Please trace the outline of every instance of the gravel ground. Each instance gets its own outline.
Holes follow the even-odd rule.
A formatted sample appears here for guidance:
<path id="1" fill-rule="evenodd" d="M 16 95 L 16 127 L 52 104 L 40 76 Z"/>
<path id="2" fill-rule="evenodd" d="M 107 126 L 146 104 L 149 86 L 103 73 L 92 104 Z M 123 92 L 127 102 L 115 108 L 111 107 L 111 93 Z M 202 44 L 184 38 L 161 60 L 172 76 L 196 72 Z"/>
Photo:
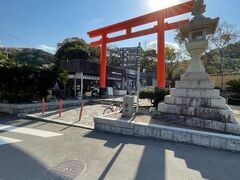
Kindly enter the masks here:
<path id="1" fill-rule="evenodd" d="M 98 104 L 94 105 L 85 105 L 83 108 L 82 117 L 80 121 L 79 120 L 80 108 L 78 107 L 73 107 L 64 109 L 64 110 L 61 117 L 59 117 L 59 113 L 58 110 L 52 111 L 48 111 L 43 115 L 40 113 L 34 113 L 34 115 L 44 118 L 48 118 L 58 120 L 79 124 L 81 124 L 93 127 L 93 117 L 102 115 L 105 108 L 109 106 L 108 105 Z"/>
<path id="2" fill-rule="evenodd" d="M 43 116 L 40 112 L 38 113 L 34 113 L 34 115 L 44 118 L 48 118 L 57 120 L 61 120 L 67 122 L 69 122 L 75 124 L 80 124 L 92 127 L 94 126 L 93 119 L 94 116 L 99 116 L 103 115 L 103 113 L 104 109 L 108 107 L 110 105 L 103 104 L 99 104 L 98 105 L 96 101 L 95 104 L 84 105 L 83 110 L 82 117 L 80 121 L 79 122 L 80 107 L 63 108 L 64 110 L 61 117 L 59 117 L 59 113 L 58 110 L 50 111 L 46 112 Z M 147 100 L 140 100 L 140 114 L 135 117 L 134 120 L 139 122 L 154 123 L 158 123 L 157 120 L 152 119 L 151 115 L 149 113 L 149 108 L 152 104 Z M 239 121 L 240 119 L 240 106 L 231 106 L 233 105 L 229 106 L 232 108 L 235 114 L 235 116 Z M 109 117 L 117 118 L 120 118 L 121 116 L 120 112 L 117 114 L 113 114 Z M 109 100 L 116 100 L 120 102 L 122 98 L 117 98 L 119 99 L 114 98 L 116 99 L 111 99 Z"/>
<path id="3" fill-rule="evenodd" d="M 79 122 L 80 107 L 75 107 L 63 108 L 62 116 L 60 118 L 59 116 L 59 112 L 58 110 L 48 111 L 43 115 L 42 116 L 41 112 L 31 114 L 33 115 L 44 118 L 47 118 L 57 120 L 61 120 L 67 122 L 69 122 L 75 124 L 80 124 L 92 127 L 94 126 L 93 119 L 94 116 L 99 116 L 103 115 L 103 110 L 110 106 L 109 105 L 103 104 L 98 104 L 98 102 L 92 102 L 95 104 L 84 105 L 83 109 L 82 116 L 81 120 Z M 143 107 L 149 106 L 150 108 L 151 103 L 147 100 L 140 100 L 140 106 Z M 114 98 L 112 99 L 108 99 L 104 100 L 107 101 L 112 102 L 110 101 L 121 102 L 122 100 L 122 98 Z"/>

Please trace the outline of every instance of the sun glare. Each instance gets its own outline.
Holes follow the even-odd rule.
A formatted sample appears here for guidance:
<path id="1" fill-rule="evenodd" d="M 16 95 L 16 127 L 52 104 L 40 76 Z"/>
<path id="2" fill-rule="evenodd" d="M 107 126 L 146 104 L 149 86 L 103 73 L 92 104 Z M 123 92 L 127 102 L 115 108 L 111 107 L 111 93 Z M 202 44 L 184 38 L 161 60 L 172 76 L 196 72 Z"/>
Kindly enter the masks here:
<path id="1" fill-rule="evenodd" d="M 149 8 L 150 6 L 151 10 L 155 11 L 169 7 L 180 3 L 180 0 L 148 0 Z"/>

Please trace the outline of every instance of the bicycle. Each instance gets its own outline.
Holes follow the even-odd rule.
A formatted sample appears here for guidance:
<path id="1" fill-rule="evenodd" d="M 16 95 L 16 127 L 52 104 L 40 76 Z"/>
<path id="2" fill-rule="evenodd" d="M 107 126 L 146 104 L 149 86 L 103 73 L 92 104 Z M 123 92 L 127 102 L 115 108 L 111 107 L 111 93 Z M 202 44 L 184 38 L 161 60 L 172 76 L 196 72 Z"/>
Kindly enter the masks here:
<path id="1" fill-rule="evenodd" d="M 112 104 L 106 108 L 104 109 L 103 114 L 109 114 L 114 112 L 118 113 L 116 112 L 122 112 L 122 104 L 120 103 L 116 104 Z"/>

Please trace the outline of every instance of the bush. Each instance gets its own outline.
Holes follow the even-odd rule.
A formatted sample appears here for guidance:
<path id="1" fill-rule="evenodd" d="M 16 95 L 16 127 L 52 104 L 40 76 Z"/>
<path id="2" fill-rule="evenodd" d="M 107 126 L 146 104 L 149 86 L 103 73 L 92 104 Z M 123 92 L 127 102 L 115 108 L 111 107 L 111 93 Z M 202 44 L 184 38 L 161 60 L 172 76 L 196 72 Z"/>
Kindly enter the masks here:
<path id="1" fill-rule="evenodd" d="M 147 99 L 151 100 L 151 104 L 152 103 L 154 107 L 157 107 L 159 103 L 159 102 L 163 101 L 165 96 L 169 94 L 169 90 L 167 89 L 162 89 L 154 88 L 150 88 L 152 89 L 147 89 L 141 92 L 140 91 L 139 98 L 142 99 Z"/>
<path id="2" fill-rule="evenodd" d="M 234 98 L 234 95 L 233 97 L 229 97 L 228 100 L 228 104 L 235 105 L 240 105 L 240 98 Z"/>
<path id="3" fill-rule="evenodd" d="M 28 102 L 41 99 L 42 97 L 46 97 L 48 94 L 48 89 L 52 88 L 57 81 L 59 74 L 60 70 L 55 67 L 46 68 L 42 67 L 36 67 L 18 64 L 7 64 L 0 66 L 0 101 L 5 102 L 13 103 Z"/>
<path id="4" fill-rule="evenodd" d="M 232 91 L 238 94 L 239 96 L 240 94 L 240 79 L 233 79 L 235 80 L 231 80 L 227 82 L 227 84 L 229 87 L 227 89 Z"/>

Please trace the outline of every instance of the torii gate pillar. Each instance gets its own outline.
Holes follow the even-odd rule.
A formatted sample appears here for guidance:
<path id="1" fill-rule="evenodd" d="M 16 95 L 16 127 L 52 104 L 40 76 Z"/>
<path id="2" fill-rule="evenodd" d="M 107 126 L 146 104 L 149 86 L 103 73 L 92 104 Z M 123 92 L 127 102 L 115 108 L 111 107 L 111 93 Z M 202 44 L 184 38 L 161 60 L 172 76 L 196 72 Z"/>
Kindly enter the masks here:
<path id="1" fill-rule="evenodd" d="M 101 46 L 101 50 L 100 65 L 100 89 L 104 91 L 104 90 L 106 87 L 106 75 L 107 59 L 107 41 L 106 43 L 107 36 L 108 35 L 104 34 L 102 36 Z"/>
<path id="2" fill-rule="evenodd" d="M 164 89 L 165 87 L 165 34 L 164 21 L 164 17 L 162 14 L 162 17 L 160 21 L 158 21 L 157 29 L 158 27 L 157 34 L 157 87 L 161 89 Z"/>

